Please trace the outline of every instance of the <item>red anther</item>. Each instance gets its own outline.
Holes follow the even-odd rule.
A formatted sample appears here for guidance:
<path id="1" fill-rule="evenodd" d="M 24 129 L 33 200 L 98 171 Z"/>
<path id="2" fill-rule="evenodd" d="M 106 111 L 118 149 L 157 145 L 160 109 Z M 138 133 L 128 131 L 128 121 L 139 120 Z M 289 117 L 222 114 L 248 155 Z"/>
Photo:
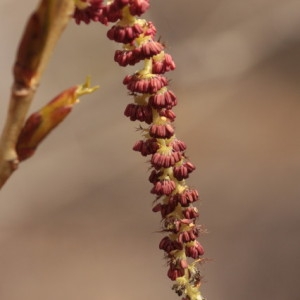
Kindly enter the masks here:
<path id="1" fill-rule="evenodd" d="M 167 275 L 172 281 L 175 281 L 177 277 L 179 277 L 178 271 L 177 269 L 169 268 Z"/>
<path id="2" fill-rule="evenodd" d="M 182 242 L 186 243 L 190 241 L 191 240 L 190 237 L 189 232 L 185 231 L 180 234 L 182 237 Z"/>
<path id="3" fill-rule="evenodd" d="M 131 81 L 135 75 L 126 75 L 123 80 L 123 84 L 126 85 L 131 82 Z"/>
<path id="4" fill-rule="evenodd" d="M 134 65 L 140 61 L 140 58 L 138 54 L 135 50 L 116 50 L 115 53 L 114 57 L 114 61 L 118 63 L 119 65 L 124 67 L 128 65 Z"/>
<path id="5" fill-rule="evenodd" d="M 189 177 L 189 175 L 194 169 L 195 171 L 195 167 L 192 163 L 188 162 L 186 162 L 179 166 L 175 166 L 173 169 L 173 174 L 177 180 L 178 179 L 180 181 Z"/>
<path id="6" fill-rule="evenodd" d="M 145 43 L 140 46 L 140 54 L 143 59 L 146 59 L 154 56 L 160 53 L 164 48 L 164 46 L 160 43 L 151 39 L 149 41 Z"/>
<path id="7" fill-rule="evenodd" d="M 170 246 L 172 242 L 169 238 L 170 237 L 165 236 L 167 237 L 165 237 L 160 241 L 159 245 L 159 249 L 163 250 L 167 252 L 170 252 L 168 251 Z"/>
<path id="8" fill-rule="evenodd" d="M 159 177 L 163 174 L 161 173 L 163 172 L 159 171 L 152 170 L 152 171 L 148 179 L 151 183 L 155 184 L 158 180 L 159 182 Z"/>
<path id="9" fill-rule="evenodd" d="M 154 183 L 154 187 L 152 188 L 151 193 L 161 196 L 159 195 L 170 195 L 174 190 L 176 186 L 175 182 L 171 180 L 161 180 Z"/>
<path id="10" fill-rule="evenodd" d="M 198 234 L 198 230 L 195 228 L 188 231 L 188 232 L 190 240 L 195 240 L 197 238 Z"/>
<path id="11" fill-rule="evenodd" d="M 156 28 L 153 23 L 149 21 L 150 22 L 147 22 L 144 28 L 144 34 L 145 36 L 149 36 L 154 37 L 157 31 Z"/>
<path id="12" fill-rule="evenodd" d="M 168 84 L 168 82 L 166 78 L 160 75 L 154 75 L 151 77 L 144 77 L 144 78 L 138 74 L 133 74 L 135 75 L 128 75 L 124 78 L 123 83 L 123 84 L 127 85 L 127 89 L 134 93 L 151 94 L 155 93 L 160 89 Z"/>
<path id="13" fill-rule="evenodd" d="M 152 209 L 153 212 L 156 212 L 161 211 L 162 205 L 159 203 L 155 205 Z"/>
<path id="14" fill-rule="evenodd" d="M 143 156 L 147 156 L 148 155 L 153 154 L 157 151 L 159 147 L 155 139 L 151 138 L 152 139 L 146 139 L 148 140 L 144 141 L 141 140 L 136 143 L 133 148 L 134 151 L 139 151 Z"/>
<path id="15" fill-rule="evenodd" d="M 171 251 L 178 250 L 182 250 L 183 248 L 183 246 L 179 243 L 176 241 L 171 240 L 169 237 L 164 237 L 161 241 L 159 245 L 159 249 L 163 250 L 167 253 L 170 253 Z"/>
<path id="16" fill-rule="evenodd" d="M 186 178 L 188 177 L 188 172 L 186 168 L 185 169 L 184 165 L 180 165 L 182 166 L 175 166 L 173 169 L 173 174 L 176 179 L 180 181 L 181 181 Z"/>
<path id="17" fill-rule="evenodd" d="M 176 117 L 175 113 L 171 110 L 167 109 L 162 109 L 160 110 L 159 111 L 159 115 L 167 118 L 167 120 L 168 118 L 170 122 L 173 122 L 174 121 Z"/>
<path id="18" fill-rule="evenodd" d="M 163 238 L 161 242 L 163 242 L 163 243 L 165 247 L 163 248 L 164 247 L 159 247 L 159 249 L 164 250 L 167 252 L 169 252 L 178 248 L 175 247 L 176 244 L 180 245 L 175 241 L 171 240 L 169 236 L 167 236 Z M 161 243 L 160 246 L 163 246 Z"/>
<path id="19" fill-rule="evenodd" d="M 146 140 L 145 143 L 146 148 L 149 154 L 153 154 L 158 150 L 159 146 L 156 140 L 157 139 L 151 138 L 150 138 Z"/>
<path id="20" fill-rule="evenodd" d="M 132 15 L 136 15 L 139 16 L 143 14 L 148 9 L 150 5 L 149 0 L 130 0 L 129 7 L 130 12 Z"/>
<path id="21" fill-rule="evenodd" d="M 174 206 L 175 208 L 178 204 L 178 199 L 177 195 L 179 194 L 176 194 L 171 196 L 170 195 L 168 204 Z"/>
<path id="22" fill-rule="evenodd" d="M 185 273 L 183 268 L 179 268 L 181 269 L 178 269 L 178 277 L 180 277 L 184 276 Z"/>
<path id="23" fill-rule="evenodd" d="M 193 257 L 191 258 L 196 259 L 198 258 L 204 254 L 204 249 L 201 244 L 197 241 L 194 241 L 194 244 L 191 246 L 186 246 L 185 251 L 185 252 L 188 257 Z"/>
<path id="24" fill-rule="evenodd" d="M 174 263 L 171 262 L 169 268 L 168 273 L 168 277 L 172 280 L 176 280 L 177 277 L 181 277 L 184 276 L 185 270 L 188 267 L 187 262 L 186 264 L 184 260 L 176 260 L 176 262 Z"/>
<path id="25" fill-rule="evenodd" d="M 182 152 L 186 150 L 186 144 L 184 142 L 177 139 L 174 139 L 171 144 L 172 147 L 174 151 Z"/>
<path id="26" fill-rule="evenodd" d="M 161 214 L 162 218 L 164 218 L 168 215 L 174 211 L 177 205 L 178 204 L 170 203 L 168 204 L 162 204 L 161 207 Z"/>
<path id="27" fill-rule="evenodd" d="M 188 264 L 186 260 L 180 260 L 179 265 L 180 263 L 180 267 L 184 269 L 188 267 Z"/>
<path id="28" fill-rule="evenodd" d="M 150 89 L 149 94 L 151 94 L 155 93 L 162 88 L 166 86 L 167 86 L 168 82 L 166 78 L 160 75 L 156 75 L 150 78 L 150 82 L 151 90 Z"/>
<path id="29" fill-rule="evenodd" d="M 97 21 L 101 13 L 101 9 L 103 0 L 87 0 L 88 6 L 84 7 L 86 8 L 81 9 L 76 6 L 75 5 L 75 10 L 73 16 L 74 19 L 77 24 L 80 24 L 81 21 L 87 24 L 88 24 L 92 21 Z"/>
<path id="30" fill-rule="evenodd" d="M 175 198 L 176 196 L 176 201 L 177 201 L 184 207 L 190 206 L 189 205 L 189 204 L 194 202 L 198 200 L 199 197 L 198 192 L 197 190 L 193 189 L 194 190 L 188 189 L 186 189 L 183 193 L 179 194 L 175 194 L 173 197 Z"/>
<path id="31" fill-rule="evenodd" d="M 130 103 L 132 104 L 128 104 L 124 112 L 124 115 L 131 118 L 130 119 L 131 121 L 135 121 L 138 120 L 142 122 L 146 122 L 147 124 L 151 124 L 152 120 L 152 110 L 150 106 L 148 105 L 141 105 Z"/>
<path id="32" fill-rule="evenodd" d="M 173 136 L 175 132 L 173 128 L 170 124 L 160 125 L 153 124 L 150 128 L 149 133 L 151 137 L 160 138 L 166 138 L 168 139 Z"/>
<path id="33" fill-rule="evenodd" d="M 194 219 L 198 217 L 199 216 L 198 209 L 195 207 L 188 207 L 182 211 L 184 216 L 188 219 Z"/>
<path id="34" fill-rule="evenodd" d="M 166 72 L 174 70 L 176 67 L 171 55 L 166 53 L 165 53 L 163 58 L 161 59 L 160 57 L 159 59 L 154 57 L 153 59 L 152 72 L 152 73 L 157 74 L 163 74 Z"/>
<path id="35" fill-rule="evenodd" d="M 160 169 L 161 167 L 166 168 L 173 166 L 179 161 L 181 160 L 181 154 L 178 152 L 174 152 L 166 155 L 158 153 L 153 154 L 152 158 L 151 159 L 151 163 L 156 169 Z"/>
<path id="36" fill-rule="evenodd" d="M 194 189 L 190 190 L 186 190 L 183 194 L 188 200 L 191 203 L 197 201 L 199 197 L 198 191 Z"/>
<path id="37" fill-rule="evenodd" d="M 149 99 L 149 104 L 155 108 L 159 109 L 163 108 L 170 109 L 176 105 L 177 105 L 177 100 L 176 96 L 172 91 L 168 90 L 163 93 L 158 93 L 154 95 L 152 95 Z"/>
<path id="38" fill-rule="evenodd" d="M 129 2 L 127 1 L 119 1 L 115 0 L 115 1 L 108 5 L 101 7 L 100 12 L 98 17 L 98 21 L 105 25 L 106 25 L 110 22 L 115 22 L 122 18 L 122 14 L 121 9 Z"/>
<path id="39" fill-rule="evenodd" d="M 135 39 L 143 32 L 143 28 L 138 24 L 134 24 L 133 26 L 126 26 L 114 25 L 107 33 L 107 37 L 111 40 L 113 40 L 120 43 L 126 44 L 130 43 Z"/>
<path id="40" fill-rule="evenodd" d="M 133 150 L 136 151 L 142 152 L 141 151 L 143 148 L 144 142 L 145 141 L 141 140 L 137 142 L 136 142 L 134 146 L 133 145 Z"/>

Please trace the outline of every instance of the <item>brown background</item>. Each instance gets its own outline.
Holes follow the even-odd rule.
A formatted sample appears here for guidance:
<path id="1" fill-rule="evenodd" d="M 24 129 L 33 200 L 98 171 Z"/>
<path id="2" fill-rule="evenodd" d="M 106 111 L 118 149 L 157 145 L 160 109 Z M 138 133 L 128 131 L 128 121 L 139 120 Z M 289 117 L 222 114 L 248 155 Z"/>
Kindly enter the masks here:
<path id="1" fill-rule="evenodd" d="M 172 78 L 171 87 L 179 96 L 176 125 L 178 137 L 187 143 L 189 157 L 198 167 L 189 181 L 201 194 L 200 221 L 210 232 L 201 239 L 206 249 L 206 256 L 213 260 L 202 267 L 205 278 L 203 293 L 209 300 L 299 299 L 300 254 L 300 198 L 300 136 L 300 0 L 208 0 L 165 1 L 152 0 L 152 8 L 147 16 L 157 25 L 158 31 L 177 63 L 177 70 L 167 75 Z M 162 236 L 155 232 L 160 229 L 159 216 L 152 213 L 146 159 L 131 150 L 133 143 L 140 138 L 135 129 L 139 124 L 130 122 L 122 115 L 126 104 L 131 100 L 120 81 L 131 70 L 119 68 L 113 61 L 113 52 L 118 46 L 105 38 L 106 28 L 99 24 L 78 27 L 71 23 L 60 41 L 52 59 L 32 108 L 36 109 L 66 87 L 82 82 L 87 74 L 91 74 L 94 82 L 102 86 L 93 96 L 85 97 L 62 126 L 49 137 L 30 161 L 24 162 L 1 192 L 0 211 L 0 300 L 20 300 L 177 299 L 166 276 L 166 267 L 157 245 Z M 1 87 L 0 121 L 2 127 L 11 83 L 11 67 L 24 23 L 37 1 L 0 0 L 1 68 Z"/>

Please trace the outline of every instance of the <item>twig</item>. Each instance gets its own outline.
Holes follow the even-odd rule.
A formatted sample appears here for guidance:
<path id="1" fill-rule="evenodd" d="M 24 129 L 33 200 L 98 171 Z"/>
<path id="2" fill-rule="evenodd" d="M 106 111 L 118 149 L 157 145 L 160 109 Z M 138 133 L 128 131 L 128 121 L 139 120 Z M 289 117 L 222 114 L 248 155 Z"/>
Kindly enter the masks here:
<path id="1" fill-rule="evenodd" d="M 18 138 L 42 74 L 57 41 L 68 22 L 74 10 L 74 0 L 41 0 L 40 4 L 30 17 L 21 40 L 14 66 L 14 79 L 7 117 L 0 140 L 0 189 L 13 172 L 18 166 L 19 162 L 17 154 L 15 149 Z"/>

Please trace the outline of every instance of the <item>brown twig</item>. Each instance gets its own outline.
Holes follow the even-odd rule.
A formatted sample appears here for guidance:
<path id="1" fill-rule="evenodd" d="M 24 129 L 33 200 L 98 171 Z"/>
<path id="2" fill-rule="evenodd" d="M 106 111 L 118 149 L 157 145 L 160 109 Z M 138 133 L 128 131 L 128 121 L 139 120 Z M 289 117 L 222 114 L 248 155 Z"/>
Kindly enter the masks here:
<path id="1" fill-rule="evenodd" d="M 23 126 L 26 116 L 45 67 L 57 41 L 68 22 L 74 10 L 74 0 L 41 0 L 40 4 L 30 17 L 21 40 L 14 66 L 14 79 L 6 122 L 0 140 L 0 189 L 13 172 L 18 166 L 19 162 L 17 154 L 15 149 L 19 134 Z"/>

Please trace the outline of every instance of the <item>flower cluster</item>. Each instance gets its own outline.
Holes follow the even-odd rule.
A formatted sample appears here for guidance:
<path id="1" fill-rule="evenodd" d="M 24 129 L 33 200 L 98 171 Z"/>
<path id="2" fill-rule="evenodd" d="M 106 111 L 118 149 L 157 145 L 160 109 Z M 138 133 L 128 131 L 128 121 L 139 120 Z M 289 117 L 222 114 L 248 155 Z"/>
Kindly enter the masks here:
<path id="1" fill-rule="evenodd" d="M 142 68 L 133 74 L 125 77 L 123 83 L 133 97 L 133 103 L 128 104 L 124 113 L 130 120 L 142 122 L 147 124 L 141 128 L 143 138 L 134 145 L 133 150 L 140 152 L 144 156 L 149 156 L 152 170 L 148 180 L 153 186 L 150 192 L 156 196 L 153 212 L 160 212 L 163 222 L 163 231 L 168 234 L 160 241 L 159 248 L 165 252 L 169 268 L 167 275 L 174 282 L 173 290 L 185 300 L 199 300 L 203 299 L 200 293 L 201 276 L 196 264 L 202 260 L 203 248 L 197 240 L 201 229 L 194 223 L 199 215 L 197 208 L 192 204 L 199 199 L 197 190 L 190 188 L 185 181 L 196 168 L 185 156 L 186 144 L 176 137 L 173 123 L 176 116 L 172 109 L 177 105 L 177 97 L 169 88 L 169 80 L 165 77 L 165 73 L 175 69 L 175 64 L 170 54 L 165 52 L 165 45 L 156 39 L 156 29 L 152 22 L 139 18 L 148 8 L 150 0 L 114 0 L 107 3 L 97 0 L 78 0 L 74 17 L 77 23 L 83 22 L 98 21 L 104 24 L 111 22 L 117 22 L 107 31 L 107 37 L 116 42 L 123 44 L 122 49 L 115 52 L 114 59 L 120 66 L 136 65 L 141 62 Z"/>

